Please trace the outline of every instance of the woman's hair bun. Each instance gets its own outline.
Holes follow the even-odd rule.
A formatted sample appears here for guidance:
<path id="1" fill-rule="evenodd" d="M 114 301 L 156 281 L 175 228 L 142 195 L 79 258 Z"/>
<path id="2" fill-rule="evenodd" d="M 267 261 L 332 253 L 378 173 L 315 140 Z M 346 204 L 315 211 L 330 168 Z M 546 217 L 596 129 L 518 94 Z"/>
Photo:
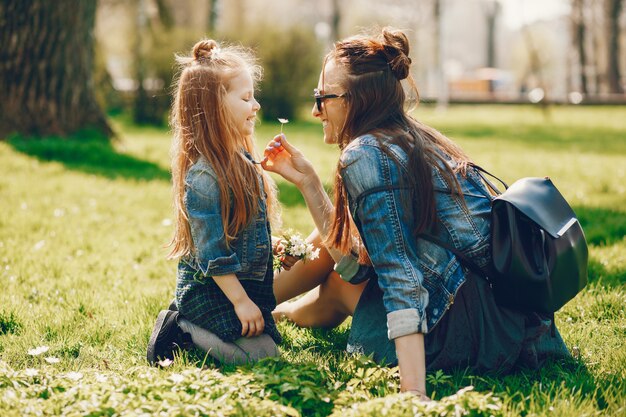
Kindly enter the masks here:
<path id="1" fill-rule="evenodd" d="M 383 44 L 388 63 L 392 72 L 398 80 L 402 80 L 408 77 L 410 72 L 411 60 L 408 56 L 409 54 L 409 41 L 405 34 L 401 31 L 386 28 L 382 30 Z"/>
<path id="2" fill-rule="evenodd" d="M 196 43 L 193 48 L 193 56 L 195 60 L 198 60 L 211 58 L 213 52 L 219 48 L 219 46 L 215 40 L 208 39 L 210 40 L 202 40 Z"/>

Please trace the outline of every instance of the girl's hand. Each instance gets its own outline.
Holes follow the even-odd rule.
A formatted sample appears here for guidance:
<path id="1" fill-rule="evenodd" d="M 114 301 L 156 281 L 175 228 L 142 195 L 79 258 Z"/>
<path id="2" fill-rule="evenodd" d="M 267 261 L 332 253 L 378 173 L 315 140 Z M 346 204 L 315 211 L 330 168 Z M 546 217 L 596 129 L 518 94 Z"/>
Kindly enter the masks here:
<path id="1" fill-rule="evenodd" d="M 285 255 L 285 248 L 280 239 L 276 238 L 277 240 L 274 246 L 274 256 L 278 256 L 280 258 L 282 269 L 289 271 L 294 264 L 300 260 L 293 256 L 289 255 Z M 271 238 L 274 239 L 274 237 Z"/>
<path id="2" fill-rule="evenodd" d="M 284 134 L 279 134 L 269 143 L 264 152 L 264 159 L 261 164 L 264 169 L 268 171 L 277 173 L 300 188 L 304 186 L 308 180 L 318 177 L 311 163 L 307 160 L 301 152 L 287 141 Z"/>
<path id="3" fill-rule="evenodd" d="M 235 312 L 241 323 L 242 327 L 242 336 L 247 337 L 252 337 L 262 335 L 264 328 L 264 320 L 261 312 L 257 305 L 251 300 L 248 297 L 247 299 L 235 305 L 234 306 Z"/>

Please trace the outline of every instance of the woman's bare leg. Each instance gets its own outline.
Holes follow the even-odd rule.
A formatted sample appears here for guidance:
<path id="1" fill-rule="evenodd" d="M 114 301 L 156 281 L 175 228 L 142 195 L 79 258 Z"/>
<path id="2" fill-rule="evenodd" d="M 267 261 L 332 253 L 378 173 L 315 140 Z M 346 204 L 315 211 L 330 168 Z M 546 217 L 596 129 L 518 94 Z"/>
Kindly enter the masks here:
<path id="1" fill-rule="evenodd" d="M 278 305 L 273 313 L 275 320 L 289 319 L 301 327 L 333 327 L 338 325 L 353 313 L 366 283 L 353 285 L 342 280 L 338 274 L 333 270 L 334 262 L 332 258 L 321 243 L 321 238 L 316 228 L 306 240 L 321 249 L 319 258 L 312 261 L 298 262 L 288 271 L 283 271 L 275 276 L 274 287 L 274 292 Z M 294 301 L 287 301 L 298 295 L 303 294 L 308 291 L 304 296 Z"/>
<path id="2" fill-rule="evenodd" d="M 280 303 L 273 313 L 276 320 L 288 319 L 301 327 L 316 327 L 331 328 L 339 325 L 349 316 L 353 314 L 365 286 L 366 282 L 357 285 L 353 285 L 342 280 L 337 272 L 331 272 L 327 277 L 324 282 L 310 291 L 302 297 L 294 301 Z"/>

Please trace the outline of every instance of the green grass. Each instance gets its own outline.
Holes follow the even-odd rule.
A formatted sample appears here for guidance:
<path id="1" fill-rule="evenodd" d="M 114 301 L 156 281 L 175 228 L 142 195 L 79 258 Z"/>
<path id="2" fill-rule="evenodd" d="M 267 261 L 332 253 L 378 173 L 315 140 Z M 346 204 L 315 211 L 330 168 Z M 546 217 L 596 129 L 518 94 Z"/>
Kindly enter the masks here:
<path id="1" fill-rule="evenodd" d="M 434 416 L 461 407 L 475 416 L 596 415 L 620 416 L 626 414 L 626 313 L 626 107 L 554 107 L 549 121 L 535 108 L 512 106 L 454 107 L 444 114 L 423 106 L 415 114 L 459 142 L 478 163 L 510 182 L 522 176 L 550 176 L 580 217 L 590 244 L 589 286 L 557 314 L 557 322 L 568 347 L 575 352 L 575 361 L 550 363 L 537 371 L 523 371 L 508 375 L 476 375 L 463 369 L 449 374 L 437 372 L 428 375 L 428 394 L 440 401 L 427 407 L 397 392 L 398 370 L 378 367 L 367 359 L 344 354 L 349 322 L 332 331 L 299 329 L 287 324 L 279 324 L 285 338 L 280 360 L 267 360 L 253 366 L 217 368 L 198 352 L 184 353 L 171 367 L 160 370 L 146 366 L 145 348 L 156 314 L 169 303 L 175 285 L 175 263 L 165 260 L 167 242 L 172 231 L 168 157 L 170 141 L 168 131 L 116 124 L 122 138 L 111 146 L 96 139 L 78 142 L 52 138 L 38 141 L 15 137 L 0 142 L 0 331 L 0 415 L 114 415 L 118 414 L 207 415 L 333 415 L 337 416 L 410 415 L 420 412 Z M 322 144 L 319 124 L 308 120 L 283 126 L 285 132 L 314 162 L 329 188 L 338 151 Z M 294 187 L 279 180 L 285 227 L 306 233 L 313 227 L 303 200 Z M 279 130 L 279 123 L 265 122 L 258 128 L 259 148 Z M 33 356 L 28 351 L 46 345 L 49 351 Z M 475 388 L 452 396 L 459 389 L 471 385 Z"/>

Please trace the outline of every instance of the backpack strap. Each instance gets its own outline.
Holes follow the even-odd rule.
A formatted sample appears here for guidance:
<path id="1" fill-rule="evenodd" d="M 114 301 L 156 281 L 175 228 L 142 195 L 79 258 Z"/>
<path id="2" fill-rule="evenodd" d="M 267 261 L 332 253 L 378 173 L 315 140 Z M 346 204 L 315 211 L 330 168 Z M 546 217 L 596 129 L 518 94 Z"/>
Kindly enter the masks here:
<path id="1" fill-rule="evenodd" d="M 477 173 L 489 188 L 498 195 L 503 193 L 483 174 L 485 174 L 495 179 L 503 185 L 505 190 L 509 188 L 508 184 L 498 177 L 491 173 L 486 170 L 480 166 L 473 163 L 468 164 L 476 169 Z"/>

